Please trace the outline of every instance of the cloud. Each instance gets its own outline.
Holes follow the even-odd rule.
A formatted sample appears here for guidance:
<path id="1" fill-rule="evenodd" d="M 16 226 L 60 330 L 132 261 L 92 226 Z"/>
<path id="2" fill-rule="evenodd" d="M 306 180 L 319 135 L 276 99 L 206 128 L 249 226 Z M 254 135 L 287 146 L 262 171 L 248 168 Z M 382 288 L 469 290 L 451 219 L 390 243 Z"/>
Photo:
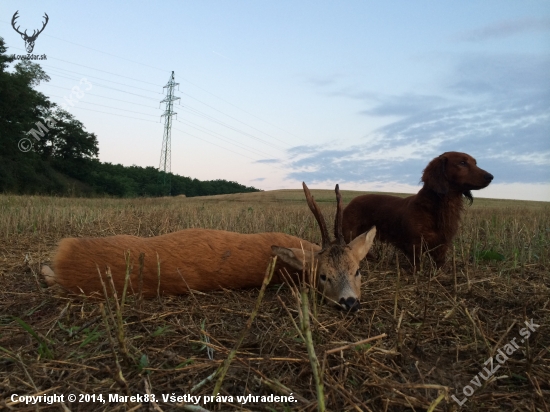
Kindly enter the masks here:
<path id="1" fill-rule="evenodd" d="M 496 23 L 477 29 L 471 30 L 463 33 L 458 36 L 458 39 L 462 41 L 474 42 L 478 42 L 496 38 L 501 38 L 528 32 L 550 31 L 550 18 L 522 18 L 524 19 L 509 20 Z"/>
<path id="2" fill-rule="evenodd" d="M 457 65 L 453 74 L 453 80 L 449 87 L 452 91 L 466 95 L 489 96 L 494 99 L 513 98 L 516 102 L 519 98 L 539 101 L 541 97 L 547 99 L 550 92 L 550 78 L 548 74 L 550 69 L 550 56 L 537 56 L 525 54 L 509 54 L 496 56 L 476 55 L 470 55 L 463 58 Z"/>
<path id="3" fill-rule="evenodd" d="M 406 93 L 402 95 L 395 95 L 391 96 L 378 94 L 373 92 L 351 89 L 348 87 L 343 87 L 336 91 L 327 92 L 326 95 L 333 97 L 344 97 L 361 101 L 371 107 L 358 113 L 370 116 L 405 116 L 424 111 L 429 108 L 435 108 L 448 105 L 449 101 L 445 97 L 433 95 L 426 95 L 414 93 Z"/>
<path id="4" fill-rule="evenodd" d="M 495 183 L 550 183 L 550 86 L 550 56 L 525 55 L 488 56 L 476 55 L 463 56 L 456 64 L 440 94 L 427 95 L 406 93 L 400 96 L 384 96 L 362 91 L 342 91 L 338 93 L 354 99 L 363 98 L 365 103 L 373 106 L 360 113 L 371 116 L 396 116 L 400 118 L 366 135 L 363 142 L 347 147 L 303 146 L 289 149 L 289 161 L 284 165 L 289 169 L 288 178 L 313 182 L 395 182 L 403 184 L 418 184 L 423 169 L 431 159 L 446 151 L 460 151 L 469 153 L 476 157 L 480 166 L 495 175 Z"/>
<path id="5" fill-rule="evenodd" d="M 317 155 L 302 159 L 298 168 L 287 176 L 292 179 L 316 183 L 328 181 L 333 182 L 351 182 L 362 183 L 386 181 L 394 181 L 406 183 L 415 184 L 419 181 L 422 170 L 425 165 L 423 161 L 418 159 L 388 160 L 364 157 L 364 153 L 356 153 L 364 158 L 347 159 L 344 153 L 340 156 L 335 150 L 330 157 L 322 151 Z M 296 164 L 291 165 L 294 169 Z"/>
<path id="6" fill-rule="evenodd" d="M 342 76 L 343 75 L 337 74 L 329 74 L 331 75 L 317 76 L 308 76 L 305 80 L 306 82 L 314 85 L 315 86 L 321 87 L 328 86 L 335 84 Z"/>
<path id="7" fill-rule="evenodd" d="M 544 154 L 544 162 L 536 163 L 522 160 L 518 161 L 514 153 L 505 153 L 494 156 L 479 154 L 475 151 L 454 146 L 450 146 L 431 153 L 424 153 L 422 158 L 400 159 L 359 159 L 343 161 L 339 156 L 329 159 L 321 153 L 324 160 L 320 161 L 318 156 L 311 156 L 307 159 L 303 159 L 300 168 L 291 165 L 293 171 L 288 174 L 288 178 L 316 183 L 323 182 L 349 182 L 358 183 L 389 182 L 403 184 L 418 185 L 424 168 L 433 158 L 446 151 L 454 150 L 468 152 L 476 157 L 479 166 L 495 176 L 495 183 L 550 183 L 550 151 Z M 307 163 L 308 167 L 304 167 Z"/>
<path id="8" fill-rule="evenodd" d="M 277 159 L 263 159 L 255 161 L 255 163 L 260 163 L 269 164 L 278 163 L 281 161 Z"/>
<path id="9" fill-rule="evenodd" d="M 430 108 L 434 109 L 438 107 L 444 106 L 449 103 L 448 100 L 440 96 L 426 95 L 421 95 L 408 93 L 400 96 L 391 96 L 379 99 L 380 103 L 375 107 L 361 111 L 359 114 L 379 116 L 406 116 L 420 113 Z"/>

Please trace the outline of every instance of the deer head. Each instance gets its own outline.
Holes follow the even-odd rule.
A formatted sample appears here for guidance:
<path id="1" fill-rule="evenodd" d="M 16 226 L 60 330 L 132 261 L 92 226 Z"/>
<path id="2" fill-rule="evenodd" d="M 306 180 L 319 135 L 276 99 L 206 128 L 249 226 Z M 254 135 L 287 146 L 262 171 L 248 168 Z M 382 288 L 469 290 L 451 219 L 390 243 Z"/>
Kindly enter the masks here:
<path id="1" fill-rule="evenodd" d="M 334 228 L 335 240 L 331 242 L 323 215 L 305 183 L 302 183 L 308 205 L 319 225 L 322 237 L 322 247 L 320 251 L 315 251 L 271 246 L 274 254 L 298 271 L 304 270 L 304 265 L 311 265 L 314 261 L 317 267 L 316 274 L 317 278 L 315 283 L 322 294 L 329 300 L 337 304 L 340 308 L 350 311 L 357 311 L 360 306 L 360 299 L 361 275 L 359 269 L 360 262 L 366 255 L 372 245 L 377 230 L 374 226 L 368 231 L 358 236 L 346 245 L 342 230 L 343 211 L 341 195 L 337 184 L 335 190 L 337 201 L 337 209 Z"/>
<path id="2" fill-rule="evenodd" d="M 45 12 L 45 21 L 42 28 L 38 31 L 34 30 L 32 35 L 30 36 L 27 35 L 27 30 L 24 32 L 19 31 L 19 26 L 15 28 L 16 20 L 19 16 L 17 10 L 12 17 L 12 26 L 17 33 L 21 35 L 21 36 L 25 42 L 25 47 L 28 53 L 32 53 L 34 48 L 35 41 L 39 34 L 43 31 L 47 24 L 49 20 L 48 16 Z"/>

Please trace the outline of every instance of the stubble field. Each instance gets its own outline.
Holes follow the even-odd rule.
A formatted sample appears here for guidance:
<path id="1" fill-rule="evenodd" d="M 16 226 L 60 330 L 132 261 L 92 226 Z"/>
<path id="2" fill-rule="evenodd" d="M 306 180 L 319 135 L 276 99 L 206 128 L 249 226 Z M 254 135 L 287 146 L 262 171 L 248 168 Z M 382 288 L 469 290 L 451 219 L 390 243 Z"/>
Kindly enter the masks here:
<path id="1" fill-rule="evenodd" d="M 319 407 L 320 385 L 316 384 L 302 321 L 299 298 L 288 285 L 269 285 L 256 313 L 254 309 L 261 296 L 258 289 L 233 290 L 142 300 L 130 295 L 119 309 L 113 299 L 105 302 L 72 296 L 63 296 L 46 287 L 39 274 L 41 264 L 50 262 L 57 242 L 64 237 L 107 236 L 119 234 L 154 236 L 194 227 L 220 229 L 246 233 L 279 231 L 320 243 L 320 232 L 300 190 L 193 198 L 136 199 L 78 199 L 0 195 L 0 406 L 15 410 L 119 410 L 207 410 L 316 411 Z M 316 352 L 326 411 L 550 411 L 550 205 L 546 203 L 476 199 L 472 207 L 466 206 L 463 221 L 446 269 L 436 272 L 426 259 L 416 273 L 409 272 L 403 256 L 387 245 L 375 241 L 374 251 L 380 259 L 363 264 L 362 307 L 358 314 L 348 315 L 310 295 L 311 347 Z M 331 228 L 335 210 L 334 192 L 312 190 Z M 64 395 L 62 403 L 29 405 L 17 403 L 21 395 L 47 395 Z M 207 380 L 223 364 L 234 348 L 238 349 L 219 390 L 213 393 L 218 377 Z M 155 402 L 140 402 L 122 396 L 155 394 Z M 343 191 L 344 204 L 360 193 Z M 197 405 L 183 395 L 201 396 Z M 76 394 L 76 402 L 68 401 L 68 394 Z M 247 324 L 254 311 L 256 319 Z M 270 395 L 285 397 L 275 401 Z"/>

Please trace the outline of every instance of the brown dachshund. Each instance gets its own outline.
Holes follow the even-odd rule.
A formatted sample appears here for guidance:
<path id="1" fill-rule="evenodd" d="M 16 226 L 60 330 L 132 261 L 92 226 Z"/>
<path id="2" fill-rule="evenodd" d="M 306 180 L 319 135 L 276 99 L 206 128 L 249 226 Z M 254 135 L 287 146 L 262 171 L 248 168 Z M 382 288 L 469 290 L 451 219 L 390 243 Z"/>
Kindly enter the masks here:
<path id="1" fill-rule="evenodd" d="M 417 194 L 406 198 L 376 194 L 365 195 L 354 198 L 343 211 L 343 231 L 346 242 L 375 225 L 381 240 L 392 244 L 403 251 L 412 264 L 419 262 L 421 250 L 428 248 L 431 257 L 438 267 L 445 263 L 446 254 L 457 232 L 463 207 L 463 197 L 467 198 L 470 204 L 474 201 L 470 190 L 477 190 L 487 187 L 493 179 L 493 175 L 478 167 L 475 159 L 468 154 L 456 152 L 446 152 L 431 161 L 425 169 L 422 176 L 423 187 Z"/>

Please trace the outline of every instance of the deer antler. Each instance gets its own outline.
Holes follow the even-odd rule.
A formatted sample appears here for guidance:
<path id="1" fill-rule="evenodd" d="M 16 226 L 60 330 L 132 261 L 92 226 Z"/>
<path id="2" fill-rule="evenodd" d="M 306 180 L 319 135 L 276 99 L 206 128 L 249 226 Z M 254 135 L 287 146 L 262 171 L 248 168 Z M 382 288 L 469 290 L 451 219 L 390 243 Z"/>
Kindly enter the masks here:
<path id="1" fill-rule="evenodd" d="M 37 30 L 33 30 L 33 34 L 30 36 L 27 35 L 27 29 L 23 34 L 19 29 L 20 26 L 16 27 L 18 28 L 15 27 L 16 21 L 19 16 L 18 15 L 18 11 L 15 12 L 12 18 L 12 26 L 16 32 L 22 36 L 24 36 L 26 40 L 35 40 L 42 31 L 43 31 L 47 24 L 49 20 L 49 17 L 46 12 L 43 17 L 45 18 L 45 22 L 43 22 L 43 26 L 37 33 Z"/>
<path id="2" fill-rule="evenodd" d="M 343 212 L 342 197 L 339 190 L 339 185 L 336 183 L 335 190 L 337 202 L 337 209 L 335 218 L 334 233 L 335 237 L 337 241 L 340 245 L 345 246 L 346 244 L 343 234 L 342 228 L 343 216 Z"/>
<path id="3" fill-rule="evenodd" d="M 26 30 L 25 33 L 20 32 L 19 29 L 20 26 L 16 27 L 15 28 L 16 20 L 19 16 L 18 15 L 18 11 L 15 12 L 12 18 L 12 26 L 17 33 L 23 36 L 26 36 Z"/>
<path id="4" fill-rule="evenodd" d="M 44 29 L 46 26 L 49 20 L 49 17 L 46 12 L 45 15 L 42 17 L 45 17 L 45 23 L 44 21 L 43 26 L 43 27 L 35 34 L 33 30 L 33 35 L 32 37 L 36 38 Z"/>
<path id="5" fill-rule="evenodd" d="M 319 225 L 321 231 L 322 239 L 322 249 L 325 249 L 331 244 L 326 224 L 322 214 L 319 208 L 304 181 L 303 183 L 303 188 L 306 198 L 309 207 L 316 219 Z"/>

